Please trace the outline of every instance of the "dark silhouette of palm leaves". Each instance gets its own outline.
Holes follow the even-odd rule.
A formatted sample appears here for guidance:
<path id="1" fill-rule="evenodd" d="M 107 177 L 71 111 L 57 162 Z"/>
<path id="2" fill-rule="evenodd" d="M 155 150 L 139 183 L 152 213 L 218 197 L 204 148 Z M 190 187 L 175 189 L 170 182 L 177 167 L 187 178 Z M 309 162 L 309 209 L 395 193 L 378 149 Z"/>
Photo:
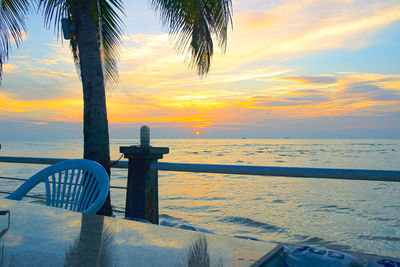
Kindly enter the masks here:
<path id="1" fill-rule="evenodd" d="M 23 38 L 23 30 L 25 30 L 25 17 L 29 9 L 29 1 L 25 0 L 1 0 L 0 5 L 0 83 L 2 75 L 3 65 L 8 58 L 9 53 L 11 46 L 10 46 L 13 40 L 17 46 L 20 44 Z"/>
<path id="2" fill-rule="evenodd" d="M 212 35 L 215 35 L 224 51 L 226 50 L 227 32 L 228 23 L 231 23 L 231 0 L 151 0 L 152 5 L 159 14 L 161 18 L 162 23 L 169 28 L 170 33 L 176 37 L 177 41 L 177 50 L 183 52 L 188 48 L 191 52 L 192 56 L 191 67 L 197 66 L 198 74 L 203 75 L 207 74 L 210 68 L 211 58 L 213 54 L 213 44 Z"/>

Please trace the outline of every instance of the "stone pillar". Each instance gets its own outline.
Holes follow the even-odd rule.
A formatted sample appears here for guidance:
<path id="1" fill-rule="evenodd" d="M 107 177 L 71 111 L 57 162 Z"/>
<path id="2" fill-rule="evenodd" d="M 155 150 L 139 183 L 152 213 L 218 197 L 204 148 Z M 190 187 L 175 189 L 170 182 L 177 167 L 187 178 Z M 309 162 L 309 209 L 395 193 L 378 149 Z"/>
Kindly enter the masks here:
<path id="1" fill-rule="evenodd" d="M 162 158 L 164 154 L 169 154 L 169 147 L 154 147 L 150 146 L 150 132 L 148 126 L 141 126 L 141 135 L 140 146 L 130 146 L 120 147 L 120 152 L 124 154 L 124 157 L 129 159 L 128 176 L 125 213 L 125 217 L 131 217 L 145 219 L 155 224 L 159 224 L 158 191 L 158 171 L 150 168 L 151 164 Z"/>

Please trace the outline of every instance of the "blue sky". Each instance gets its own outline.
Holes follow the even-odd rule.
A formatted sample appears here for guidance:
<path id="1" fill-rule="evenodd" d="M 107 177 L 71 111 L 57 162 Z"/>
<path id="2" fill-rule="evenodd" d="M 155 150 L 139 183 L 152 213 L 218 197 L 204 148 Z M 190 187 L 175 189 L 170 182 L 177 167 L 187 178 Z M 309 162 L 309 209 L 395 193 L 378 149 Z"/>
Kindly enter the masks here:
<path id="1" fill-rule="evenodd" d="M 228 31 L 228 43 L 225 55 L 217 47 L 210 71 L 206 78 L 198 77 L 196 71 L 188 67 L 190 59 L 188 55 L 176 53 L 173 40 L 162 26 L 147 1 L 126 1 L 124 44 L 119 65 L 120 81 L 116 88 L 108 89 L 107 96 L 111 138 L 135 138 L 141 124 L 150 125 L 154 138 L 191 138 L 196 130 L 202 133 L 195 138 L 279 138 L 283 137 L 302 138 L 400 138 L 400 122 L 400 1 L 315 0 L 281 1 L 233 1 L 233 29 Z M 82 90 L 67 43 L 57 39 L 53 30 L 45 30 L 40 15 L 31 15 L 25 41 L 18 49 L 13 49 L 10 59 L 4 68 L 3 82 L 0 88 L 0 126 L 0 139 L 17 139 L 71 137 L 82 138 Z"/>

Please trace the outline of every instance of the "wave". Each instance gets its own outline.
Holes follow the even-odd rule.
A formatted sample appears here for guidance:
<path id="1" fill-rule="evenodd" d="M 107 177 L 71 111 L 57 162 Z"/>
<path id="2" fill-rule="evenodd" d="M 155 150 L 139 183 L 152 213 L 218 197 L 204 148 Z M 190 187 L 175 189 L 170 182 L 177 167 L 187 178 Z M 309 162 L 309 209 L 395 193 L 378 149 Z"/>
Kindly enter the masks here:
<path id="1" fill-rule="evenodd" d="M 182 219 L 166 214 L 160 214 L 159 217 L 161 219 L 176 220 L 180 220 Z"/>
<path id="2" fill-rule="evenodd" d="M 190 198 L 178 197 L 167 197 L 162 200 L 179 200 L 188 199 Z"/>
<path id="3" fill-rule="evenodd" d="M 284 203 L 287 201 L 279 199 L 276 199 L 270 202 L 275 203 Z"/>
<path id="4" fill-rule="evenodd" d="M 331 212 L 333 211 L 338 213 L 351 212 L 355 212 L 355 209 L 348 207 L 340 207 L 336 205 L 321 205 L 314 211 L 321 212 Z"/>
<path id="5" fill-rule="evenodd" d="M 277 226 L 266 223 L 253 220 L 254 219 L 240 217 L 234 216 L 228 216 L 221 219 L 220 220 L 221 222 L 225 222 L 237 224 L 250 227 L 259 228 L 260 228 L 269 232 L 281 232 L 286 230 L 282 228 Z"/>
<path id="6" fill-rule="evenodd" d="M 392 218 L 385 218 L 377 217 L 375 218 L 371 218 L 368 220 L 373 221 L 378 221 L 385 222 L 392 221 L 396 221 L 396 219 Z"/>
<path id="7" fill-rule="evenodd" d="M 378 241 L 387 241 L 396 242 L 400 242 L 400 237 L 390 236 L 381 236 L 363 235 L 358 235 L 358 238 L 362 239 Z"/>
<path id="8" fill-rule="evenodd" d="M 199 200 L 215 201 L 218 200 L 230 200 L 230 198 L 222 197 L 198 197 L 196 198 L 192 198 L 190 199 Z"/>
<path id="9" fill-rule="evenodd" d="M 214 212 L 219 211 L 217 208 L 217 207 L 209 205 L 205 205 L 194 207 L 189 206 L 171 205 L 167 205 L 169 206 L 165 206 L 164 209 L 173 210 L 179 210 L 185 212 L 191 212 L 195 213 L 200 212 L 210 212 L 210 211 Z"/>

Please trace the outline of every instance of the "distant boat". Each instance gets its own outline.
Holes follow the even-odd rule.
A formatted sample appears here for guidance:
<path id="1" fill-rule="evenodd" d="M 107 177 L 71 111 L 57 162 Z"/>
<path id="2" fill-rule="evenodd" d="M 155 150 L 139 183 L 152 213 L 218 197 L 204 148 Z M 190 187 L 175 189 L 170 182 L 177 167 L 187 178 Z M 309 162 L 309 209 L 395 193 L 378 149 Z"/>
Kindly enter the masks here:
<path id="1" fill-rule="evenodd" d="M 242 137 L 242 139 L 246 139 L 246 137 Z"/>

